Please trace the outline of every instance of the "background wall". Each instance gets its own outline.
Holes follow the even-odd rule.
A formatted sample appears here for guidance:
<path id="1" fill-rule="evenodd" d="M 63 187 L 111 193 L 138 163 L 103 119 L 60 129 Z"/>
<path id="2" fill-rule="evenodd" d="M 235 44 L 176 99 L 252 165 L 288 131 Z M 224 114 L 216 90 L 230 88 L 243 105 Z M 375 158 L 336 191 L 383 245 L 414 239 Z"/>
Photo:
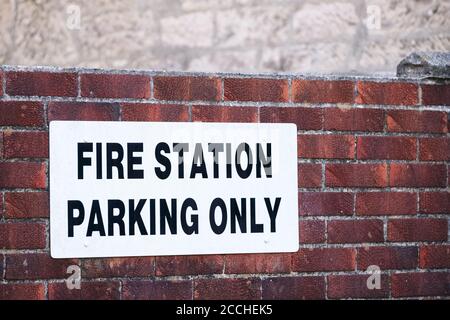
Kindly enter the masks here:
<path id="1" fill-rule="evenodd" d="M 44 65 L 155 69 L 162 70 L 261 72 L 285 71 L 290 72 L 393 72 L 399 61 L 412 51 L 450 51 L 450 0 L 221 0 L 62 0 L 0 0 L 0 63 L 14 65 Z"/>
<path id="2" fill-rule="evenodd" d="M 449 187 L 450 136 L 449 132 L 450 84 L 390 78 L 351 77 L 313 78 L 292 75 L 257 77 L 233 74 L 201 74 L 89 70 L 83 69 L 20 69 L 4 66 L 0 71 L 0 299 L 98 299 L 300 299 L 450 297 Z M 300 242 L 300 251 L 290 254 L 215 255 L 86 259 L 52 259 L 49 254 L 48 157 L 48 124 L 54 120 L 170 121 L 271 122 L 295 122 L 298 130 L 298 179 Z M 69 265 L 81 266 L 81 290 L 68 289 L 65 282 Z M 381 288 L 370 291 L 366 284 L 369 274 L 365 271 L 371 264 L 381 268 Z"/>

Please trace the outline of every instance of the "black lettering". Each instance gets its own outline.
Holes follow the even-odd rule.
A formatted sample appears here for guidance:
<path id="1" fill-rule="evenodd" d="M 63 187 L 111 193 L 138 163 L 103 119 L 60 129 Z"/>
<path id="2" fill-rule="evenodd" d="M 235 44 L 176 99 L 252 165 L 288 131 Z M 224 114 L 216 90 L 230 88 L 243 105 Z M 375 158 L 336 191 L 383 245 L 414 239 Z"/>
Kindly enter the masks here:
<path id="1" fill-rule="evenodd" d="M 168 144 L 163 142 L 159 142 L 161 143 L 158 143 L 155 149 L 155 157 L 158 162 L 165 167 L 165 170 L 161 170 L 161 169 L 157 167 L 155 168 L 155 172 L 159 179 L 166 179 L 169 177 L 171 170 L 171 165 L 170 161 L 166 156 L 162 155 L 162 152 L 166 153 L 170 153 L 170 149 Z"/>
<path id="2" fill-rule="evenodd" d="M 267 156 L 263 153 L 262 147 L 260 143 L 257 143 L 257 148 L 256 152 L 257 152 L 256 156 L 257 160 L 256 167 L 256 176 L 257 178 L 261 178 L 261 168 L 263 167 L 267 178 L 271 178 L 272 176 L 272 172 L 271 151 L 271 143 L 267 143 L 266 145 L 267 151 Z"/>
<path id="3" fill-rule="evenodd" d="M 100 143 L 96 143 L 96 167 L 97 175 L 96 173 L 97 179 L 102 179 L 102 144 Z"/>
<path id="4" fill-rule="evenodd" d="M 213 152 L 214 163 L 213 164 L 213 177 L 215 178 L 219 178 L 219 161 L 218 159 L 219 153 L 224 151 L 224 144 L 222 143 L 209 143 L 208 146 L 208 150 L 209 152 Z"/>
<path id="5" fill-rule="evenodd" d="M 197 211 L 197 206 L 196 201 L 191 198 L 187 198 L 183 203 L 181 209 L 180 217 L 181 223 L 182 228 L 185 234 L 189 235 L 194 234 L 192 233 L 198 234 L 198 215 L 191 215 L 191 225 L 187 224 L 187 219 L 186 212 L 188 208 L 190 208 L 194 211 Z"/>
<path id="6" fill-rule="evenodd" d="M 194 179 L 197 174 L 201 174 L 203 179 L 204 178 L 208 178 L 207 174 L 206 165 L 204 161 L 203 151 L 201 143 L 196 143 L 195 148 L 190 176 L 191 180 L 193 177 Z"/>
<path id="7" fill-rule="evenodd" d="M 173 146 L 173 150 L 176 152 L 178 152 L 178 177 L 180 178 L 184 178 L 184 154 L 185 150 L 187 153 L 189 150 L 189 145 L 186 143 L 174 143 Z"/>
<path id="8" fill-rule="evenodd" d="M 256 221 L 256 211 L 255 198 L 250 198 L 250 211 L 251 229 L 251 233 L 262 233 L 263 231 L 263 224 L 257 224 Z"/>
<path id="9" fill-rule="evenodd" d="M 68 234 L 69 238 L 74 236 L 74 226 L 77 225 L 81 225 L 84 220 L 85 212 L 84 207 L 82 202 L 78 200 L 69 200 L 67 204 L 68 206 Z M 77 217 L 74 216 L 74 210 L 78 210 L 79 213 Z"/>
<path id="10" fill-rule="evenodd" d="M 123 220 L 125 213 L 125 207 L 124 203 L 120 200 L 114 199 L 110 200 L 108 200 L 108 235 L 113 237 L 114 233 L 114 224 L 117 224 L 119 227 L 119 233 L 121 236 L 125 235 L 125 224 Z M 119 214 L 118 215 L 114 215 L 114 209 L 118 209 L 119 210 Z"/>
<path id="11" fill-rule="evenodd" d="M 160 220 L 160 229 L 162 235 L 166 234 L 166 222 L 169 227 L 171 234 L 177 234 L 176 212 L 176 199 L 171 199 L 171 209 L 169 210 L 167 203 L 165 199 L 161 199 L 160 202 L 160 213 L 161 211 Z"/>
<path id="12" fill-rule="evenodd" d="M 241 178 L 245 179 L 249 177 L 251 173 L 253 164 L 252 163 L 252 153 L 248 144 L 246 143 L 240 143 L 237 148 L 236 151 L 235 159 L 236 165 L 236 170 L 238 174 Z M 243 170 L 241 165 L 241 161 L 242 153 L 245 152 L 247 156 L 247 169 Z"/>
<path id="13" fill-rule="evenodd" d="M 106 235 L 103 221 L 100 208 L 99 201 L 100 200 L 93 200 L 90 215 L 86 236 L 91 237 L 93 232 L 95 231 L 100 233 L 100 236 L 104 236 Z M 97 223 L 94 222 L 97 221 Z"/>
<path id="14" fill-rule="evenodd" d="M 276 219 L 280 204 L 281 200 L 280 196 L 279 198 L 278 196 L 275 200 L 274 208 L 273 209 L 270 202 L 270 198 L 264 198 L 265 203 L 268 211 L 271 222 L 271 232 L 276 232 Z"/>
<path id="15" fill-rule="evenodd" d="M 124 169 L 122 163 L 122 162 L 124 155 L 124 151 L 122 146 L 118 143 L 107 143 L 107 179 L 113 179 L 112 171 L 113 167 L 117 168 L 118 175 L 118 179 L 124 179 Z M 113 159 L 113 152 L 117 153 L 117 157 Z"/>
<path id="16" fill-rule="evenodd" d="M 212 201 L 210 209 L 210 223 L 212 231 L 217 234 L 222 234 L 224 231 L 226 227 L 227 223 L 227 211 L 225 203 L 221 198 L 216 198 Z M 216 208 L 219 207 L 221 211 L 222 215 L 221 223 L 218 225 L 215 220 L 215 216 Z"/>
<path id="17" fill-rule="evenodd" d="M 141 169 L 134 169 L 134 165 L 142 164 L 142 157 L 133 155 L 136 152 L 143 152 L 143 143 L 128 143 L 127 146 L 127 165 L 128 173 L 127 177 L 130 179 L 143 179 L 144 177 L 144 171 Z"/>
<path id="18" fill-rule="evenodd" d="M 246 233 L 247 231 L 246 216 L 246 200 L 245 198 L 241 198 L 241 209 L 239 209 L 239 206 L 236 198 L 231 198 L 230 215 L 230 221 L 231 233 L 236 233 L 236 221 L 238 222 L 241 233 Z"/>
<path id="19" fill-rule="evenodd" d="M 135 208 L 134 202 L 136 202 L 132 199 L 130 199 L 129 202 L 129 234 L 134 236 L 135 232 L 135 224 L 137 223 L 139 230 L 141 235 L 146 235 L 148 234 L 141 216 L 141 212 L 144 205 L 145 205 L 146 199 L 140 199 L 136 207 Z"/>
<path id="20" fill-rule="evenodd" d="M 86 152 L 92 152 L 93 150 L 93 143 L 79 143 L 77 144 L 78 154 L 78 179 L 82 179 L 84 178 L 83 169 L 84 166 L 91 166 L 92 163 L 91 158 L 87 158 L 82 155 Z"/>

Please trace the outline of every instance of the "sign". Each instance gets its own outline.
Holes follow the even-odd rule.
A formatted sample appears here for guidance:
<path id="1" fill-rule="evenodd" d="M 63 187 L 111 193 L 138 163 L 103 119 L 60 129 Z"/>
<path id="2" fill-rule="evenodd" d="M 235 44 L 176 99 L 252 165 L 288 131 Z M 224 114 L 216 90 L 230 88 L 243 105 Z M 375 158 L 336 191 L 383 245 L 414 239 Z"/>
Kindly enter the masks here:
<path id="1" fill-rule="evenodd" d="M 64 258 L 243 253 L 282 252 L 298 251 L 297 129 L 294 124 L 185 123 L 141 122 L 52 121 L 50 125 L 50 245 L 52 258 Z"/>

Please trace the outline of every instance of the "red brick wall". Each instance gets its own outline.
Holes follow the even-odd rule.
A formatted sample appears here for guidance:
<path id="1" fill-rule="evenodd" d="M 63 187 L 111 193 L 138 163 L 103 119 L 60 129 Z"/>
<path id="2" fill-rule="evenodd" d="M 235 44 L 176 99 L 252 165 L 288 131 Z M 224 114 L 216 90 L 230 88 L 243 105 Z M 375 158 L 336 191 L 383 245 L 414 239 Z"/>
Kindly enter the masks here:
<path id="1" fill-rule="evenodd" d="M 300 299 L 436 297 L 450 296 L 449 177 L 450 137 L 449 133 L 450 85 L 406 80 L 347 77 L 260 76 L 217 74 L 173 74 L 161 72 L 114 72 L 91 70 L 18 69 L 3 67 L 0 73 L 0 298 L 52 299 L 67 298 L 156 299 L 167 298 L 186 299 L 225 298 L 246 299 L 287 298 Z M 55 260 L 49 257 L 48 152 L 48 125 L 53 120 L 177 121 L 270 122 L 294 122 L 298 129 L 298 167 L 300 250 L 292 254 L 264 254 Z M 65 285 L 66 267 L 77 263 L 82 269 L 82 290 L 68 290 Z M 366 268 L 376 264 L 382 269 L 381 290 L 368 290 Z"/>

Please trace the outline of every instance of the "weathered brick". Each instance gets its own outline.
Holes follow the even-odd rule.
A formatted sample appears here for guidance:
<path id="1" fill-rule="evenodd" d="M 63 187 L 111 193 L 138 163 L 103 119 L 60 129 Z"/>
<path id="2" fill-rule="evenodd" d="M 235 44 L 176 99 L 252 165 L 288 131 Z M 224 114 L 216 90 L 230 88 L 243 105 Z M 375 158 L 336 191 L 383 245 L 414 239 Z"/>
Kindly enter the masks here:
<path id="1" fill-rule="evenodd" d="M 299 195 L 299 215 L 325 216 L 332 215 L 351 215 L 353 212 L 353 196 L 351 193 L 333 192 L 301 192 Z"/>
<path id="2" fill-rule="evenodd" d="M 356 266 L 356 251 L 352 248 L 306 248 L 304 249 L 300 249 L 297 253 L 293 254 L 292 261 L 292 270 L 302 272 L 337 271 L 347 271 L 354 270 Z"/>
<path id="3" fill-rule="evenodd" d="M 46 245 L 46 228 L 44 223 L 34 222 L 25 223 L 21 222 L 14 222 L 10 223 L 0 223 L 0 249 L 43 249 Z"/>
<path id="4" fill-rule="evenodd" d="M 356 215 L 401 215 L 416 214 L 416 193 L 408 192 L 360 192 L 356 194 Z"/>
<path id="5" fill-rule="evenodd" d="M 337 187 L 339 186 L 346 187 L 383 187 L 387 186 L 388 181 L 387 168 L 387 164 L 331 164 L 327 163 L 325 169 L 325 186 Z"/>
<path id="6" fill-rule="evenodd" d="M 78 259 L 53 259 L 46 253 L 25 253 L 23 254 L 6 254 L 6 273 L 5 278 L 9 280 L 22 280 L 26 279 L 30 280 L 49 279 L 66 279 L 68 275 L 66 271 L 69 266 L 78 264 Z M 82 276 L 84 276 L 83 272 Z"/>
<path id="7" fill-rule="evenodd" d="M 420 213 L 433 214 L 450 214 L 450 192 L 421 192 L 419 195 L 419 209 Z"/>
<path id="8" fill-rule="evenodd" d="M 328 298 L 334 299 L 357 298 L 387 298 L 389 294 L 389 279 L 387 275 L 381 275 L 380 289 L 369 289 L 367 285 L 369 275 L 329 275 L 327 278 Z"/>
<path id="9" fill-rule="evenodd" d="M 325 298 L 325 281 L 324 277 L 314 276 L 310 276 L 308 277 L 276 277 L 264 279 L 262 282 L 262 299 L 275 300 L 301 300 L 312 299 L 316 300 Z"/>
<path id="10" fill-rule="evenodd" d="M 144 75 L 130 74 L 80 74 L 80 80 L 81 96 L 85 97 L 106 98 L 126 98 L 143 99 L 150 98 L 150 77 Z"/>
<path id="11" fill-rule="evenodd" d="M 0 126 L 13 126 L 36 127 L 42 127 L 44 124 L 44 111 L 43 104 L 39 102 L 31 101 L 0 101 Z"/>
<path id="12" fill-rule="evenodd" d="M 412 164 L 390 163 L 390 186 L 405 187 L 446 187 L 446 166 L 442 164 Z"/>
<path id="13" fill-rule="evenodd" d="M 0 188 L 45 188 L 47 179 L 46 174 L 46 167 L 45 163 L 33 162 L 0 162 Z"/>
<path id="14" fill-rule="evenodd" d="M 370 109 L 348 108 L 324 108 L 324 129 L 327 130 L 352 131 L 383 131 L 384 127 L 384 111 L 380 109 Z"/>
<path id="15" fill-rule="evenodd" d="M 127 257 L 125 258 L 109 258 L 87 259 L 83 260 L 83 278 L 95 278 L 118 277 L 145 277 L 154 275 L 154 257 Z"/>
<path id="16" fill-rule="evenodd" d="M 359 136 L 357 139 L 357 159 L 376 159 L 399 160 L 415 160 L 417 151 L 416 142 L 416 138 L 402 137 Z"/>
<path id="17" fill-rule="evenodd" d="M 4 158 L 48 158 L 48 132 L 43 132 L 31 131 L 27 132 L 15 131 L 4 131 Z"/>
<path id="18" fill-rule="evenodd" d="M 43 283 L 0 283 L 0 300 L 41 300 L 45 299 L 45 288 Z"/>
<path id="19" fill-rule="evenodd" d="M 47 72 L 35 71 L 31 72 L 25 71 L 12 71 L 6 73 L 6 93 L 10 95 L 27 96 L 49 96 L 72 97 L 77 96 L 77 74 L 69 72 Z"/>
<path id="20" fill-rule="evenodd" d="M 419 253 L 419 267 L 424 269 L 437 268 L 450 268 L 450 245 L 445 244 L 443 245 L 437 245 L 421 246 Z"/>
<path id="21" fill-rule="evenodd" d="M 192 280 L 127 280 L 123 282 L 122 293 L 122 298 L 126 300 L 187 300 L 192 299 Z"/>
<path id="22" fill-rule="evenodd" d="M 258 122 L 258 109 L 255 107 L 233 107 L 211 106 L 192 106 L 192 121 L 205 122 Z"/>
<path id="23" fill-rule="evenodd" d="M 48 106 L 48 121 L 59 120 L 68 120 L 101 121 L 108 121 L 119 120 L 120 112 L 119 104 L 113 103 L 69 102 L 50 102 Z"/>
<path id="24" fill-rule="evenodd" d="M 0 83 L 3 83 L 4 74 L 3 71 L 0 70 Z M 3 85 L 1 85 L 0 88 L 0 96 L 4 95 L 3 94 Z"/>
<path id="25" fill-rule="evenodd" d="M 418 85 L 411 83 L 404 83 L 400 82 L 396 83 L 391 82 L 385 83 L 365 81 L 357 81 L 357 92 L 356 103 L 361 104 L 371 104 L 394 105 L 418 105 Z"/>
<path id="26" fill-rule="evenodd" d="M 450 106 L 450 84 L 442 85 L 429 85 L 421 84 L 422 92 L 422 105 L 443 105 Z"/>
<path id="27" fill-rule="evenodd" d="M 257 278 L 227 278 L 223 279 L 194 279 L 194 299 L 199 300 L 259 300 L 261 297 L 261 280 Z"/>
<path id="28" fill-rule="evenodd" d="M 270 254 L 257 254 L 247 255 L 243 254 L 229 255 L 225 255 L 225 274 L 251 274 L 284 273 L 290 273 L 291 258 L 290 255 L 281 253 L 280 254 L 272 253 Z"/>
<path id="29" fill-rule="evenodd" d="M 354 137 L 350 135 L 318 135 L 300 134 L 298 137 L 298 156 L 301 158 L 320 158 L 353 159 L 355 151 Z"/>
<path id="30" fill-rule="evenodd" d="M 122 120 L 127 121 L 165 121 L 174 122 L 185 121 L 189 121 L 189 111 L 187 106 L 179 105 L 157 104 L 145 104 L 129 103 L 121 104 L 122 110 Z"/>
<path id="31" fill-rule="evenodd" d="M 156 276 L 163 276 L 186 275 L 211 274 L 218 274 L 223 272 L 224 259 L 223 256 L 217 255 L 199 255 L 197 256 L 170 256 L 156 257 Z"/>
<path id="32" fill-rule="evenodd" d="M 393 219 L 388 221 L 388 241 L 398 242 L 432 241 L 448 241 L 448 226 L 447 219 L 416 218 L 410 218 L 408 219 Z"/>
<path id="33" fill-rule="evenodd" d="M 328 243 L 356 243 L 379 242 L 384 242 L 383 227 L 383 220 L 330 220 L 327 225 Z"/>
<path id="34" fill-rule="evenodd" d="M 322 181 L 322 164 L 304 163 L 299 163 L 298 166 L 298 186 L 301 187 L 308 188 L 321 187 Z"/>
<path id="35" fill-rule="evenodd" d="M 358 248 L 357 261 L 358 269 L 364 271 L 371 265 L 377 265 L 382 270 L 415 269 L 417 266 L 418 251 L 417 247 L 408 247 L 402 246 L 398 247 L 376 246 L 378 247 L 369 246 Z"/>
<path id="36" fill-rule="evenodd" d="M 5 192 L 5 217 L 17 219 L 18 218 L 34 218 L 49 217 L 49 196 L 48 192 Z"/>
<path id="37" fill-rule="evenodd" d="M 436 133 L 447 133 L 447 113 L 436 111 L 425 111 L 403 110 L 389 110 L 387 113 L 387 130 L 391 132 L 413 132 Z"/>
<path id="38" fill-rule="evenodd" d="M 243 101 L 266 102 L 288 102 L 288 80 L 272 79 L 242 78 L 226 78 L 224 81 L 224 99 L 227 101 Z"/>
<path id="39" fill-rule="evenodd" d="M 298 130 L 320 130 L 322 127 L 322 116 L 323 108 L 291 107 L 260 107 L 260 123 L 295 123 Z"/>
<path id="40" fill-rule="evenodd" d="M 317 220 L 303 220 L 299 222 L 299 241 L 301 244 L 316 243 L 324 243 L 326 239 L 325 232 L 325 221 Z"/>
<path id="41" fill-rule="evenodd" d="M 220 79 L 212 77 L 172 77 L 158 76 L 153 78 L 154 86 L 154 98 L 161 100 L 186 101 L 193 101 L 197 100 L 206 101 L 219 101 L 221 97 L 221 83 Z"/>
<path id="42" fill-rule="evenodd" d="M 355 83 L 352 81 L 339 81 L 317 80 L 300 80 L 292 80 L 292 98 L 294 102 L 319 103 L 353 103 Z"/>
<path id="43" fill-rule="evenodd" d="M 431 296 L 446 296 L 450 295 L 450 286 L 448 285 L 450 282 L 450 273 L 446 272 L 417 272 L 413 273 L 398 273 L 391 276 L 392 297 L 408 297 Z"/>
<path id="44" fill-rule="evenodd" d="M 48 298 L 51 300 L 118 300 L 120 297 L 120 285 L 119 281 L 82 281 L 80 290 L 72 290 L 68 289 L 65 282 L 49 283 L 48 286 Z"/>
<path id="45" fill-rule="evenodd" d="M 419 138 L 420 160 L 425 161 L 450 161 L 450 138 L 444 137 L 440 137 L 438 138 Z"/>

